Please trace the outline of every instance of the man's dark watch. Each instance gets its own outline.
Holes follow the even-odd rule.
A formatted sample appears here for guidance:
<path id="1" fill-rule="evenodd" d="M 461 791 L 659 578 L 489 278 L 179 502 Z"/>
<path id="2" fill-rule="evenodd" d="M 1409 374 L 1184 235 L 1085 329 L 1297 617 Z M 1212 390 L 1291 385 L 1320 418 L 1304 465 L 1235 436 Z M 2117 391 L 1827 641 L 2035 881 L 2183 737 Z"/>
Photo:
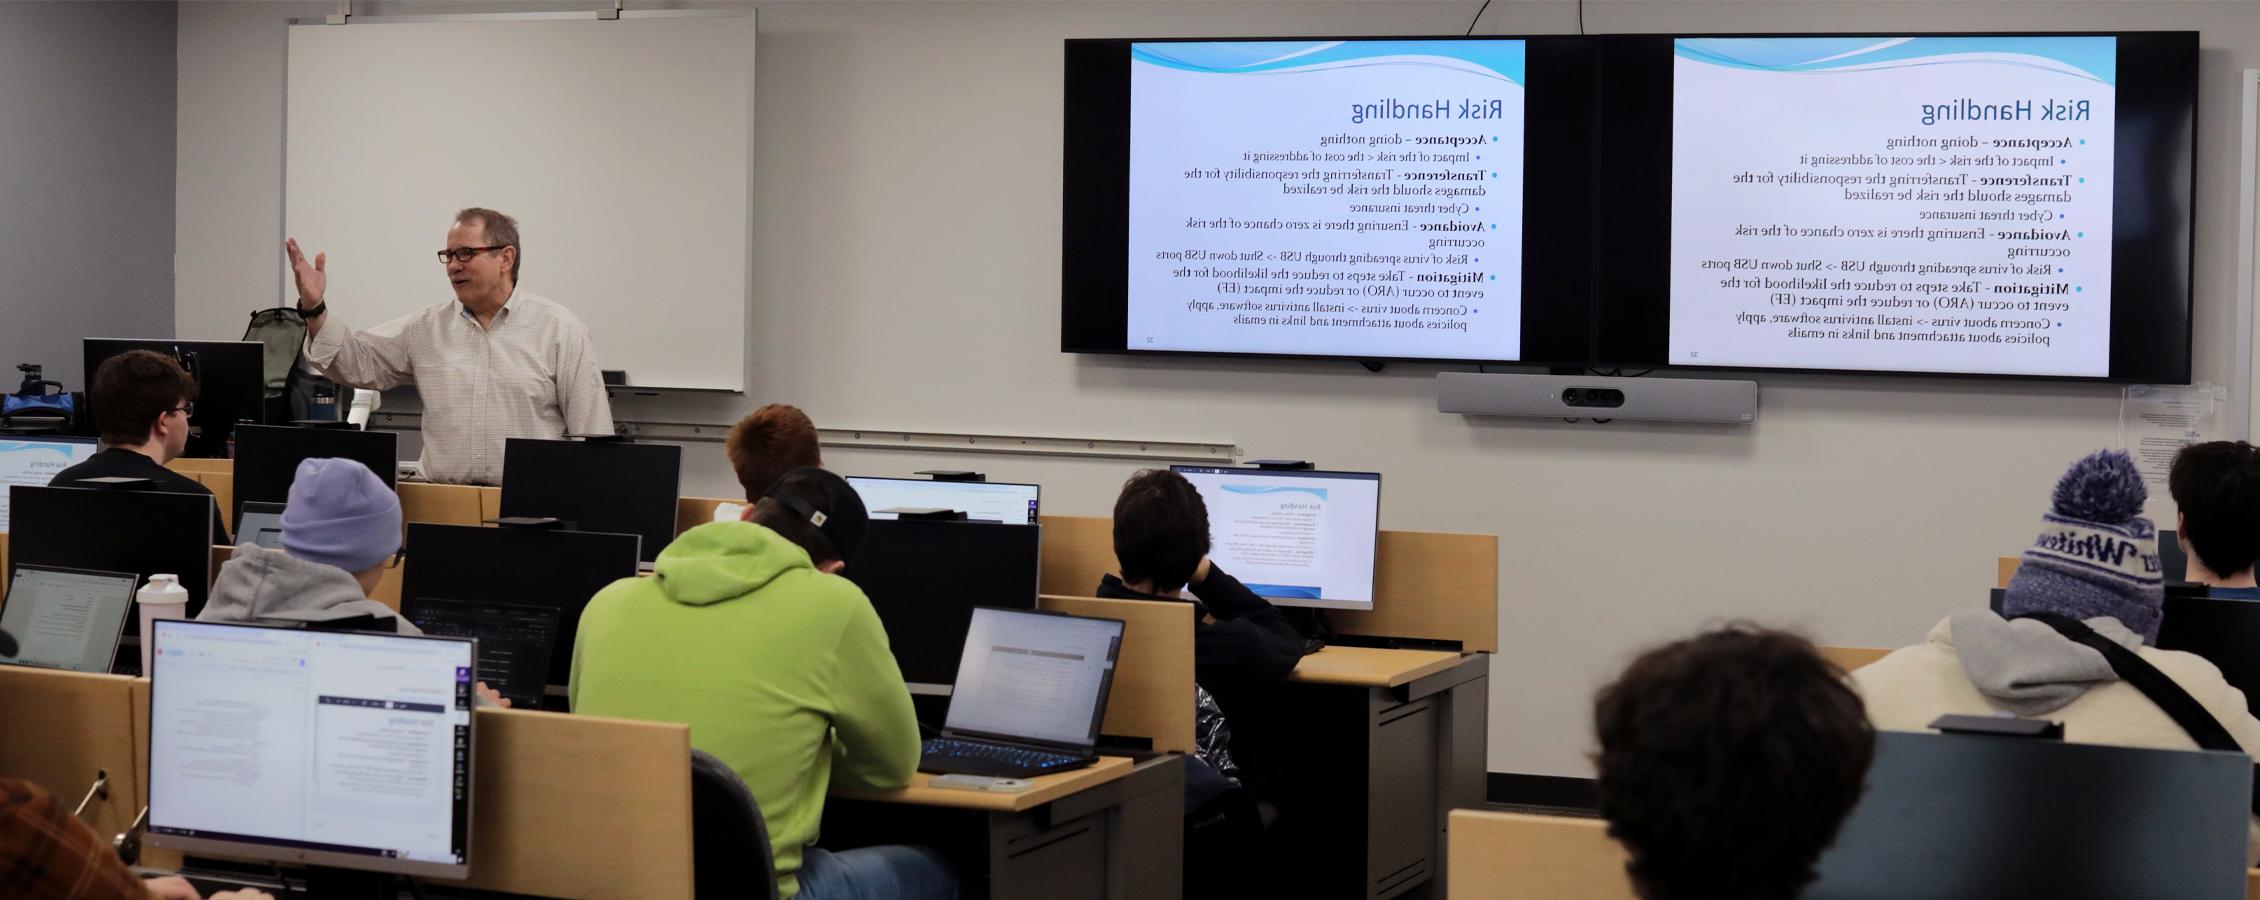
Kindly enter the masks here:
<path id="1" fill-rule="evenodd" d="M 322 316 L 326 311 L 326 300 L 311 308 L 303 308 L 300 310 L 304 319 L 309 320 Z"/>

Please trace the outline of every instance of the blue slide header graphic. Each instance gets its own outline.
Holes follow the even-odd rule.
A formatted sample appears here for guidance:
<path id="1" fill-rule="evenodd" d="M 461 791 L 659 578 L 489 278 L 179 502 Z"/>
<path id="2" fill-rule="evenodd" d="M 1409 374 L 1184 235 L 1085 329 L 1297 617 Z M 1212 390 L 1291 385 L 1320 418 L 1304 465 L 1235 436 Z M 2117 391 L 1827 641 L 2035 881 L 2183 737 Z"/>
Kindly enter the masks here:
<path id="1" fill-rule="evenodd" d="M 1698 62 L 1726 67 L 1789 73 L 1822 73 L 1937 65 L 2007 65 L 2055 72 L 2115 86 L 2116 64 L 2116 38 L 2109 36 L 2056 36 L 1885 37 L 1691 38 L 1675 40 L 1676 56 Z"/>
<path id="2" fill-rule="evenodd" d="M 1217 74 L 1278 74 L 1371 66 L 1421 66 L 1459 71 L 1518 84 L 1524 84 L 1525 42 L 1520 40 L 1384 40 L 1376 41 L 1156 42 L 1132 44 L 1132 61 L 1187 71 Z"/>

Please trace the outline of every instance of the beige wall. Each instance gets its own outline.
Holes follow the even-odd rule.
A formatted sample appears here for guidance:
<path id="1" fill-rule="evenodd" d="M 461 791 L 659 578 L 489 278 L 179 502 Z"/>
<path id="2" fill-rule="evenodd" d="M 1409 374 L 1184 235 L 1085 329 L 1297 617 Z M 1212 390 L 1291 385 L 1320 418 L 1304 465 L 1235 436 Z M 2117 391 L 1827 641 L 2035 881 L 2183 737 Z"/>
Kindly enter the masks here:
<path id="1" fill-rule="evenodd" d="M 1997 556 L 2015 553 L 2033 537 L 2051 482 L 2072 457 L 2116 440 L 2117 391 L 2108 387 L 1892 378 L 1764 377 L 1760 422 L 1742 428 L 1466 419 L 1434 412 L 1432 367 L 1394 366 L 1376 376 L 1348 363 L 1182 362 L 1068 356 L 1057 352 L 1062 37 L 1079 36 L 1431 34 L 1464 31 L 1479 2 L 761 3 L 750 394 L 721 401 L 621 401 L 620 417 L 720 422 L 771 399 L 799 403 L 824 426 L 1234 442 L 1249 453 L 1386 471 L 1385 528 L 1493 532 L 1501 535 L 1501 652 L 1493 664 L 1492 770 L 1585 776 L 1590 692 L 1641 646 L 1726 617 L 1799 626 L 1827 643 L 1880 646 L 1915 642 L 1947 609 L 1981 602 Z M 333 4 L 190 3 L 181 7 L 178 323 L 182 337 L 232 337 L 248 299 L 277 295 L 284 16 L 326 13 Z M 2225 383 L 2230 375 L 2239 69 L 2260 65 L 2260 4 L 2235 2 L 1606 2 L 1587 5 L 1589 31 L 2192 29 L 2203 31 L 2196 294 L 2197 378 Z M 827 461 L 842 471 L 891 475 L 942 464 L 1043 483 L 1049 512 L 1104 515 L 1129 462 L 835 450 Z M 1539 33 L 1575 30 L 1574 3 L 1496 2 L 1480 31 Z M 691 444 L 685 491 L 725 495 L 735 489 L 717 447 Z M 621 265 L 665 265 L 664 235 L 647 250 L 622 253 Z M 420 4 L 358 3 L 357 12 L 429 11 Z"/>

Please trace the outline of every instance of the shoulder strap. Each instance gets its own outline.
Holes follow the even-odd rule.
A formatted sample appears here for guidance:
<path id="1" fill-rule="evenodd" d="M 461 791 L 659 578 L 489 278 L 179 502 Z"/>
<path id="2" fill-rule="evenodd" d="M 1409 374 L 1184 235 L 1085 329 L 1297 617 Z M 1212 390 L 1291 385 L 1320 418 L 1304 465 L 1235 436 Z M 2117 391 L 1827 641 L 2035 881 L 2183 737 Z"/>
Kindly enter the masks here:
<path id="1" fill-rule="evenodd" d="M 2041 621 L 2071 640 L 2099 651 L 2121 679 L 2144 694 L 2205 750 L 2246 752 L 2214 717 L 2184 689 L 2133 651 L 2097 633 L 2083 622 L 2055 613 L 2029 613 L 2019 617 Z"/>

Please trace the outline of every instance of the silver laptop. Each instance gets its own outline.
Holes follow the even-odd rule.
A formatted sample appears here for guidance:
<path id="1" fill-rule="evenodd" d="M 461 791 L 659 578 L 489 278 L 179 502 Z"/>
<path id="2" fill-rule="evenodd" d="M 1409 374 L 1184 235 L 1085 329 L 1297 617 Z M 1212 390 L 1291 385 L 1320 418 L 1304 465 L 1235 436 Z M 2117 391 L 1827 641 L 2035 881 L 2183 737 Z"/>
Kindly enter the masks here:
<path id="1" fill-rule="evenodd" d="M 238 545 L 255 545 L 266 549 L 281 550 L 282 519 L 286 504 L 276 503 L 247 501 L 242 504 L 239 521 L 235 532 Z"/>
<path id="2" fill-rule="evenodd" d="M 5 606 L 0 608 L 0 629 L 19 639 L 15 656 L 0 655 L 0 663 L 98 673 L 110 672 L 128 616 L 132 613 L 137 574 L 21 565 L 14 568 Z"/>

